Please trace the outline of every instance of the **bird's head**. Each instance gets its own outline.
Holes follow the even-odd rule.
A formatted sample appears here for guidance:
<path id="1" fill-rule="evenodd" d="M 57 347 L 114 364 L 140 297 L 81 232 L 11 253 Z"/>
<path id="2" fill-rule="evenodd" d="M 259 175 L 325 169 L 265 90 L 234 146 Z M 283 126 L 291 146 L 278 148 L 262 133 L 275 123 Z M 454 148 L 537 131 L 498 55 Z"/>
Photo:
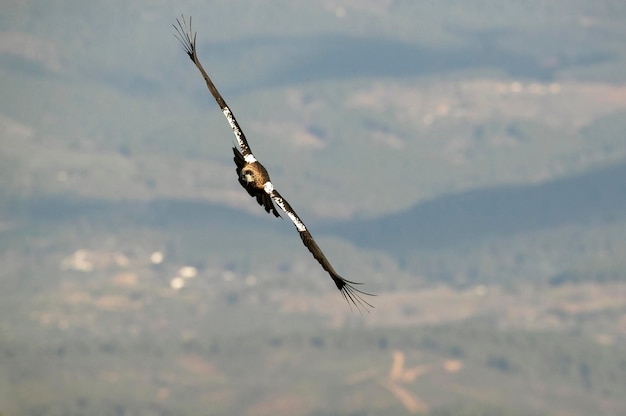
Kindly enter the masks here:
<path id="1" fill-rule="evenodd" d="M 249 169 L 245 169 L 247 170 L 243 170 L 241 175 L 242 179 L 242 180 L 248 184 L 256 182 L 255 181 L 254 176 L 254 172 L 251 170 Z"/>

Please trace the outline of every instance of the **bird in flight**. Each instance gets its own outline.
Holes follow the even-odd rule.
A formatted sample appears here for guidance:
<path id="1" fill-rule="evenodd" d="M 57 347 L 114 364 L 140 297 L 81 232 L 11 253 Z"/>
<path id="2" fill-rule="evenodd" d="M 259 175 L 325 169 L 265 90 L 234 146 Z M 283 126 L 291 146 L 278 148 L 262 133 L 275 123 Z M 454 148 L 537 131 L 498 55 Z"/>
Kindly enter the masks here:
<path id="1" fill-rule="evenodd" d="M 361 307 L 366 310 L 373 305 L 363 299 L 361 295 L 372 295 L 358 289 L 354 286 L 361 283 L 346 280 L 336 272 L 315 241 L 305 225 L 290 205 L 278 192 L 270 180 L 268 172 L 253 154 L 245 136 L 232 112 L 206 72 L 198 59 L 196 45 L 196 33 L 192 33 L 190 16 L 188 25 L 183 15 L 180 20 L 176 19 L 177 25 L 173 25 L 176 31 L 175 36 L 181 43 L 185 51 L 201 73 L 209 89 L 227 120 L 234 134 L 240 149 L 233 147 L 234 159 L 238 181 L 251 197 L 254 197 L 267 213 L 271 213 L 276 217 L 281 217 L 274 204 L 275 204 L 288 216 L 295 226 L 304 244 L 323 268 L 331 277 L 345 299 L 359 310 Z"/>

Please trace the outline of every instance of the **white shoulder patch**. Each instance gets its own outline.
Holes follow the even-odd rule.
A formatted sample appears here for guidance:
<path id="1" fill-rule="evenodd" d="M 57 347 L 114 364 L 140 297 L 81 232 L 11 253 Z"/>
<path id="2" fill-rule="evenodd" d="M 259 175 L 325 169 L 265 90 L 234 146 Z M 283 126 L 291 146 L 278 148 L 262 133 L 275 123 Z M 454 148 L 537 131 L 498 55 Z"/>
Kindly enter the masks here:
<path id="1" fill-rule="evenodd" d="M 264 190 L 268 195 L 272 195 L 271 194 L 274 190 L 273 184 L 269 181 L 264 184 Z M 253 162 L 249 162 L 247 163 L 251 163 Z M 252 155 L 247 155 L 250 156 Z"/>
<path id="2" fill-rule="evenodd" d="M 254 155 L 250 153 L 251 154 L 247 154 L 244 158 L 245 162 L 251 164 L 257 161 L 257 160 L 254 156 Z"/>

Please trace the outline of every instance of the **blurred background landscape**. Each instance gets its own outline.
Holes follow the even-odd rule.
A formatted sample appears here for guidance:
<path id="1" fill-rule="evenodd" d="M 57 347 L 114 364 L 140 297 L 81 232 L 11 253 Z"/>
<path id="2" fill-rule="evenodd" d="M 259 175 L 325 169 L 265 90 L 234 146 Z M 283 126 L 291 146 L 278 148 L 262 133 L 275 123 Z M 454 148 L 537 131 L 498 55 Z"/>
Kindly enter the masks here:
<path id="1" fill-rule="evenodd" d="M 150 1 L 4 0 L 0 10 L 0 415 L 393 415 L 428 414 L 437 416 L 524 415 L 626 415 L 626 56 L 626 5 L 623 1 L 527 0 L 405 1 L 401 0 L 243 1 Z M 200 59 L 236 115 L 254 150 L 340 274 L 376 294 L 370 314 L 352 311 L 301 242 L 290 221 L 268 216 L 237 183 L 232 155 L 233 135 L 199 74 L 174 37 L 172 25 L 181 14 L 192 15 Z"/>

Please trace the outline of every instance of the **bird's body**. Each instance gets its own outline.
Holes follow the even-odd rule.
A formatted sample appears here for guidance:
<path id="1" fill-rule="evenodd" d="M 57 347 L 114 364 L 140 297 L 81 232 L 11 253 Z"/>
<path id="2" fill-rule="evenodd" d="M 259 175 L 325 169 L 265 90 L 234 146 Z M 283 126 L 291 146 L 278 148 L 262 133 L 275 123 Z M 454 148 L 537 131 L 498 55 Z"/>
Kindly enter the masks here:
<path id="1" fill-rule="evenodd" d="M 256 198 L 259 204 L 265 208 L 266 212 L 271 213 L 277 217 L 280 216 L 273 203 L 270 195 L 264 189 L 266 183 L 271 183 L 269 175 L 264 166 L 249 154 L 247 162 L 242 154 L 237 148 L 233 148 L 234 158 L 238 180 L 241 185 L 251 196 Z"/>
<path id="2" fill-rule="evenodd" d="M 197 40 L 194 33 L 192 37 L 190 17 L 188 28 L 184 16 L 181 21 L 177 19 L 178 27 L 174 26 L 178 34 L 178 38 L 189 57 L 194 63 L 204 78 L 208 88 L 225 116 L 233 131 L 239 148 L 233 147 L 234 159 L 239 184 L 268 212 L 279 218 L 280 216 L 274 204 L 275 204 L 290 218 L 299 233 L 304 244 L 323 268 L 329 274 L 344 297 L 358 308 L 362 307 L 366 309 L 373 306 L 363 299 L 359 294 L 370 295 L 352 286 L 359 283 L 346 280 L 337 273 L 314 240 L 308 229 L 289 204 L 278 192 L 271 181 L 268 172 L 253 154 L 245 136 L 229 107 L 198 60 L 195 41 Z"/>

